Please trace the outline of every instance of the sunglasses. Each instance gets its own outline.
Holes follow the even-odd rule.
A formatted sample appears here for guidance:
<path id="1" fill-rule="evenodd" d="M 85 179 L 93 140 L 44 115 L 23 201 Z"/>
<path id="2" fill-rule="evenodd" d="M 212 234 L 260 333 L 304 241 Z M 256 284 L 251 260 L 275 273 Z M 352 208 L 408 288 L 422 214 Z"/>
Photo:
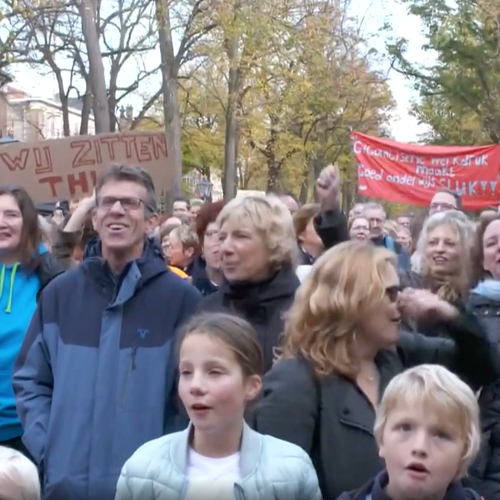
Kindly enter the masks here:
<path id="1" fill-rule="evenodd" d="M 398 286 L 387 287 L 385 291 L 386 296 L 388 297 L 390 301 L 394 303 L 397 302 L 399 295 L 402 290 L 402 288 L 399 284 Z"/>

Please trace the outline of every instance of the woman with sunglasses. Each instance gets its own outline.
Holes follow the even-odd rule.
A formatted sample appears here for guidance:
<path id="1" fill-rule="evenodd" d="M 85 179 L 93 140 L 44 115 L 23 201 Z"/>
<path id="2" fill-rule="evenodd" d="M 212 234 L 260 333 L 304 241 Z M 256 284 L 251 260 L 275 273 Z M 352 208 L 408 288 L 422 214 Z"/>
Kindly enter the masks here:
<path id="1" fill-rule="evenodd" d="M 476 388 L 500 377 L 500 354 L 492 348 L 474 317 L 466 316 L 448 302 L 427 290 L 408 289 L 402 292 L 396 266 L 396 256 L 387 249 L 357 242 L 346 242 L 333 248 L 320 257 L 297 293 L 285 326 L 283 352 L 281 358 L 264 378 L 263 397 L 254 414 L 255 427 L 258 431 L 299 445 L 308 452 L 316 468 L 324 500 L 334 500 L 344 491 L 355 489 L 382 470 L 384 465 L 379 456 L 373 431 L 376 407 L 389 380 L 409 367 L 424 363 L 441 364 L 463 376 Z M 416 320 L 432 316 L 448 331 L 450 339 L 426 337 L 422 335 L 401 333 L 400 323 L 402 312 Z"/>

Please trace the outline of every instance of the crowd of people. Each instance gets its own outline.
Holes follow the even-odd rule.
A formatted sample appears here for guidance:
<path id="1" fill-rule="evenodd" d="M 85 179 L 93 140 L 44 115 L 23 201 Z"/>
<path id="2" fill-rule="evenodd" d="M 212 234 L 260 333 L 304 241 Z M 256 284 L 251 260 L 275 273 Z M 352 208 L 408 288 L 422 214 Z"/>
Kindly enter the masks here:
<path id="1" fill-rule="evenodd" d="M 459 196 L 447 190 L 437 191 L 425 213 L 403 215 L 388 221 L 384 206 L 375 202 L 356 203 L 346 217 L 339 206 L 340 176 L 334 165 L 324 169 L 316 183 L 317 203 L 301 206 L 291 193 L 241 196 L 226 203 L 176 198 L 170 213 L 160 215 L 152 178 L 141 168 L 117 165 L 103 172 L 93 195 L 43 218 L 23 187 L 0 186 L 0 500 L 320 500 L 499 500 L 500 492 L 500 215 L 490 208 L 476 219 L 463 212 Z"/>

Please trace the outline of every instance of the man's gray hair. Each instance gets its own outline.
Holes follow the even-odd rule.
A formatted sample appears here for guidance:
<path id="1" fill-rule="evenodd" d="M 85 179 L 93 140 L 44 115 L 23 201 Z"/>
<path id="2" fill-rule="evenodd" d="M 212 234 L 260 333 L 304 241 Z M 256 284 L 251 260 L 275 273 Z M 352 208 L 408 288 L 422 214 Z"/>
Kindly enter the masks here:
<path id="1" fill-rule="evenodd" d="M 365 216 L 366 216 L 367 211 L 374 210 L 380 210 L 384 212 L 385 215 L 386 213 L 385 209 L 381 204 L 374 202 L 370 202 L 365 204 L 364 205 L 362 213 L 364 217 Z"/>
<path id="2" fill-rule="evenodd" d="M 145 170 L 139 167 L 126 165 L 114 165 L 107 168 L 99 180 L 96 187 L 96 194 L 99 195 L 99 192 L 106 183 L 112 181 L 127 181 L 136 183 L 146 188 L 147 192 L 146 208 L 148 212 L 155 213 L 158 211 L 158 204 L 153 180 L 150 174 Z"/>

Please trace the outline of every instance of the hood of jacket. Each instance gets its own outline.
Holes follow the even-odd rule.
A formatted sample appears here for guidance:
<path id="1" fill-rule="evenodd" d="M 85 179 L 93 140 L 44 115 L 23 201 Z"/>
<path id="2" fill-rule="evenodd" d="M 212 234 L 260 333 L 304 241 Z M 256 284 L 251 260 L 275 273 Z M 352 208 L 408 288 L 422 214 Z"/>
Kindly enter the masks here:
<path id="1" fill-rule="evenodd" d="M 44 244 L 40 242 L 38 250 L 38 262 L 35 268 L 33 269 L 23 267 L 20 263 L 13 264 L 11 273 L 10 274 L 10 288 L 8 291 L 9 295 L 12 296 L 15 279 L 18 272 L 23 269 L 29 273 L 35 272 L 40 282 L 40 286 L 38 291 L 37 298 L 38 299 L 41 292 L 47 285 L 49 282 L 64 271 L 56 258 L 49 252 Z M 3 291 L 6 271 L 6 265 L 0 264 L 0 292 Z"/>
<path id="2" fill-rule="evenodd" d="M 256 302 L 262 304 L 293 296 L 300 284 L 300 282 L 292 266 L 287 264 L 283 266 L 280 270 L 274 273 L 271 277 L 259 282 L 244 281 L 232 282 L 224 281 L 220 288 L 225 298 L 234 301 Z"/>
<path id="3" fill-rule="evenodd" d="M 482 281 L 472 290 L 472 294 L 480 296 L 483 300 L 486 299 L 489 301 L 500 302 L 500 281 L 492 279 L 487 279 Z"/>
<path id="4" fill-rule="evenodd" d="M 132 267 L 136 268 L 140 275 L 138 279 L 136 288 L 139 288 L 152 279 L 163 273 L 170 272 L 164 261 L 161 249 L 155 242 L 154 238 L 147 238 L 145 241 L 143 252 L 140 258 L 128 264 L 118 277 L 113 274 L 109 266 L 102 256 L 102 245 L 100 240 L 96 238 L 87 245 L 82 265 L 84 271 L 99 283 L 108 285 L 112 283 L 115 289 L 119 289 L 121 283 Z"/>

